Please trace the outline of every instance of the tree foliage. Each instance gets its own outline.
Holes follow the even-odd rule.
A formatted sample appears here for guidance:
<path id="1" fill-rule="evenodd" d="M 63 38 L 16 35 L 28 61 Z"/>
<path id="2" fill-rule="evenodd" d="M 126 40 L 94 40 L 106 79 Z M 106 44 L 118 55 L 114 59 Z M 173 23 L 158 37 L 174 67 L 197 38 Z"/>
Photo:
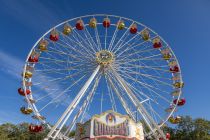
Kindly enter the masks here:
<path id="1" fill-rule="evenodd" d="M 189 116 L 184 116 L 186 117 L 182 117 L 182 121 L 177 125 L 178 126 L 174 128 L 168 127 L 164 128 L 165 132 L 166 132 L 170 133 L 171 137 L 171 139 L 169 140 L 210 140 L 210 121 L 200 118 L 194 119 L 194 120 Z"/>
<path id="2" fill-rule="evenodd" d="M 210 121 L 200 118 L 194 119 L 194 120 L 189 116 L 184 116 L 186 117 L 182 117 L 182 121 L 175 127 L 165 127 L 164 130 L 165 132 L 170 133 L 171 137 L 170 140 L 210 140 Z M 10 123 L 7 123 L 0 125 L 0 140 L 43 140 L 44 138 L 47 134 L 49 130 L 45 129 L 44 130 L 43 132 L 39 133 L 32 133 L 28 131 L 29 124 L 27 123 L 23 123 L 15 125 Z M 75 131 L 72 131 L 69 135 L 70 137 L 74 137 L 75 133 Z"/>

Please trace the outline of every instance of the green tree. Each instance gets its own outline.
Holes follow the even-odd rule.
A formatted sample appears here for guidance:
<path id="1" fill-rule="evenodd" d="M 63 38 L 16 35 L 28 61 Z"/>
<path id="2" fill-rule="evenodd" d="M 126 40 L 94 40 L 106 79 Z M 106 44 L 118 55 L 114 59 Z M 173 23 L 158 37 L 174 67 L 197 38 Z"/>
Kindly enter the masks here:
<path id="1" fill-rule="evenodd" d="M 194 129 L 192 134 L 193 136 L 193 138 L 201 140 L 210 140 L 210 121 L 200 118 L 196 119 L 194 121 Z"/>

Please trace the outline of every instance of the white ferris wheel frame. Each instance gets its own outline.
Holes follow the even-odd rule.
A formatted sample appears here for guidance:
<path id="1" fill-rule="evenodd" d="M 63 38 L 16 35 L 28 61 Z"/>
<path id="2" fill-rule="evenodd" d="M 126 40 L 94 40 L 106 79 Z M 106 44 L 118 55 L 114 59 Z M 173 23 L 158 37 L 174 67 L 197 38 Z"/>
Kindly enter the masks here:
<path id="1" fill-rule="evenodd" d="M 132 91 L 127 84 L 119 74 L 113 69 L 112 68 L 113 74 L 119 83 L 123 88 L 126 92 L 130 99 L 137 108 L 138 111 L 142 116 L 144 120 L 147 124 L 151 131 L 151 132 L 155 133 L 155 131 L 159 131 L 157 132 L 165 139 L 166 139 L 165 135 L 161 129 L 160 128 L 169 118 L 172 115 L 176 108 L 177 104 L 175 106 L 168 117 L 162 124 L 162 125 L 158 126 L 155 122 L 150 116 L 141 104 L 140 102 L 135 96 L 132 92 Z M 47 138 L 45 139 L 56 139 L 58 136 L 61 129 L 67 121 L 76 105 L 78 104 L 80 100 L 84 95 L 87 89 L 90 85 L 91 83 L 99 72 L 100 68 L 100 66 L 98 66 L 94 71 L 88 80 L 85 84 L 81 89 L 76 97 L 68 107 L 66 110 L 54 126 L 52 128 L 49 124 L 48 126 L 51 130 L 48 134 Z M 39 42 L 48 34 L 54 29 L 66 23 L 77 19 L 81 19 L 87 17 L 98 17 L 96 16 L 105 17 L 112 17 L 116 18 L 123 19 L 134 22 L 148 29 L 159 36 L 161 40 L 162 41 L 169 46 L 164 40 L 164 39 L 151 29 L 143 24 L 127 18 L 113 15 L 103 14 L 97 14 L 93 15 L 88 15 L 82 16 L 67 20 L 55 26 L 50 29 L 42 36 L 37 41 L 32 48 L 26 59 L 23 74 L 23 81 L 24 79 L 24 75 L 26 71 L 27 63 L 30 56 L 30 55 Z M 120 100 L 124 108 L 129 115 L 134 119 L 133 115 L 127 106 L 126 103 L 120 95 L 118 90 L 114 87 L 112 80 L 109 77 L 108 80 L 111 86 Z M 37 109 L 35 104 L 30 102 L 29 98 L 30 97 L 30 99 L 34 99 L 31 93 L 29 96 L 26 96 L 26 99 L 30 107 L 34 110 L 34 114 L 39 115 L 40 115 L 39 110 Z M 177 59 L 172 49 L 170 48 L 171 53 L 172 53 L 176 60 Z M 181 68 L 179 74 L 180 72 L 181 82 L 182 82 Z M 39 120 L 43 123 L 46 123 L 45 120 Z M 181 92 L 177 98 L 178 100 L 181 96 Z M 23 87 L 26 87 L 25 82 L 23 82 Z M 179 63 L 177 60 L 177 65 L 180 67 Z M 28 88 L 31 90 L 31 87 Z M 26 90 L 26 88 L 23 89 Z M 101 23 L 96 23 L 99 24 Z"/>

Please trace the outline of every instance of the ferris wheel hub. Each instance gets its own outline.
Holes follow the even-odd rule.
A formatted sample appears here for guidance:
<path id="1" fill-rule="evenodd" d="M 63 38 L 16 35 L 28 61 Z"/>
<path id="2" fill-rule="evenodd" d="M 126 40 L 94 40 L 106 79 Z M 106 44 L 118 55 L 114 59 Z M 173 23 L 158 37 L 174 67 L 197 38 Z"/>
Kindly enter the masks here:
<path id="1" fill-rule="evenodd" d="M 103 66 L 106 66 L 110 64 L 114 61 L 114 54 L 111 52 L 107 50 L 102 50 L 96 53 L 96 59 L 97 63 Z"/>

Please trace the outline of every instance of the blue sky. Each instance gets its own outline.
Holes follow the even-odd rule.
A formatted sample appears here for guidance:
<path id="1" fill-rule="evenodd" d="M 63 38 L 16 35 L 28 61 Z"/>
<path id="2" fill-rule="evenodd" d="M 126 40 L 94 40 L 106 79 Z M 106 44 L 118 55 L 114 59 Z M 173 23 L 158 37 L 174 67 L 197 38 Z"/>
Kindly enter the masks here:
<path id="1" fill-rule="evenodd" d="M 170 45 L 174 51 L 180 63 L 185 84 L 183 91 L 187 102 L 185 106 L 179 110 L 179 115 L 190 115 L 194 118 L 199 117 L 210 119 L 210 73 L 209 75 L 210 69 L 210 38 L 210 0 L 178 0 L 174 1 L 162 0 L 157 1 L 151 0 L 144 1 L 140 0 L 126 1 L 128 0 L 109 0 L 103 1 L 91 0 L 85 1 L 79 0 L 75 1 L 65 0 L 47 0 L 43 1 L 39 0 L 23 0 L 19 1 L 15 0 L 6 0 L 1 2 L 0 9 L 0 62 L 0 83 L 1 87 L 0 98 L 0 123 L 9 122 L 17 123 L 24 121 L 28 121 L 27 118 L 19 113 L 19 109 L 22 104 L 22 99 L 17 93 L 17 89 L 20 85 L 20 75 L 23 64 L 28 53 L 33 45 L 41 35 L 45 33 L 51 27 L 65 20 L 75 17 L 89 14 L 102 13 L 117 15 L 130 18 L 143 23 L 153 29 L 163 37 Z"/>

